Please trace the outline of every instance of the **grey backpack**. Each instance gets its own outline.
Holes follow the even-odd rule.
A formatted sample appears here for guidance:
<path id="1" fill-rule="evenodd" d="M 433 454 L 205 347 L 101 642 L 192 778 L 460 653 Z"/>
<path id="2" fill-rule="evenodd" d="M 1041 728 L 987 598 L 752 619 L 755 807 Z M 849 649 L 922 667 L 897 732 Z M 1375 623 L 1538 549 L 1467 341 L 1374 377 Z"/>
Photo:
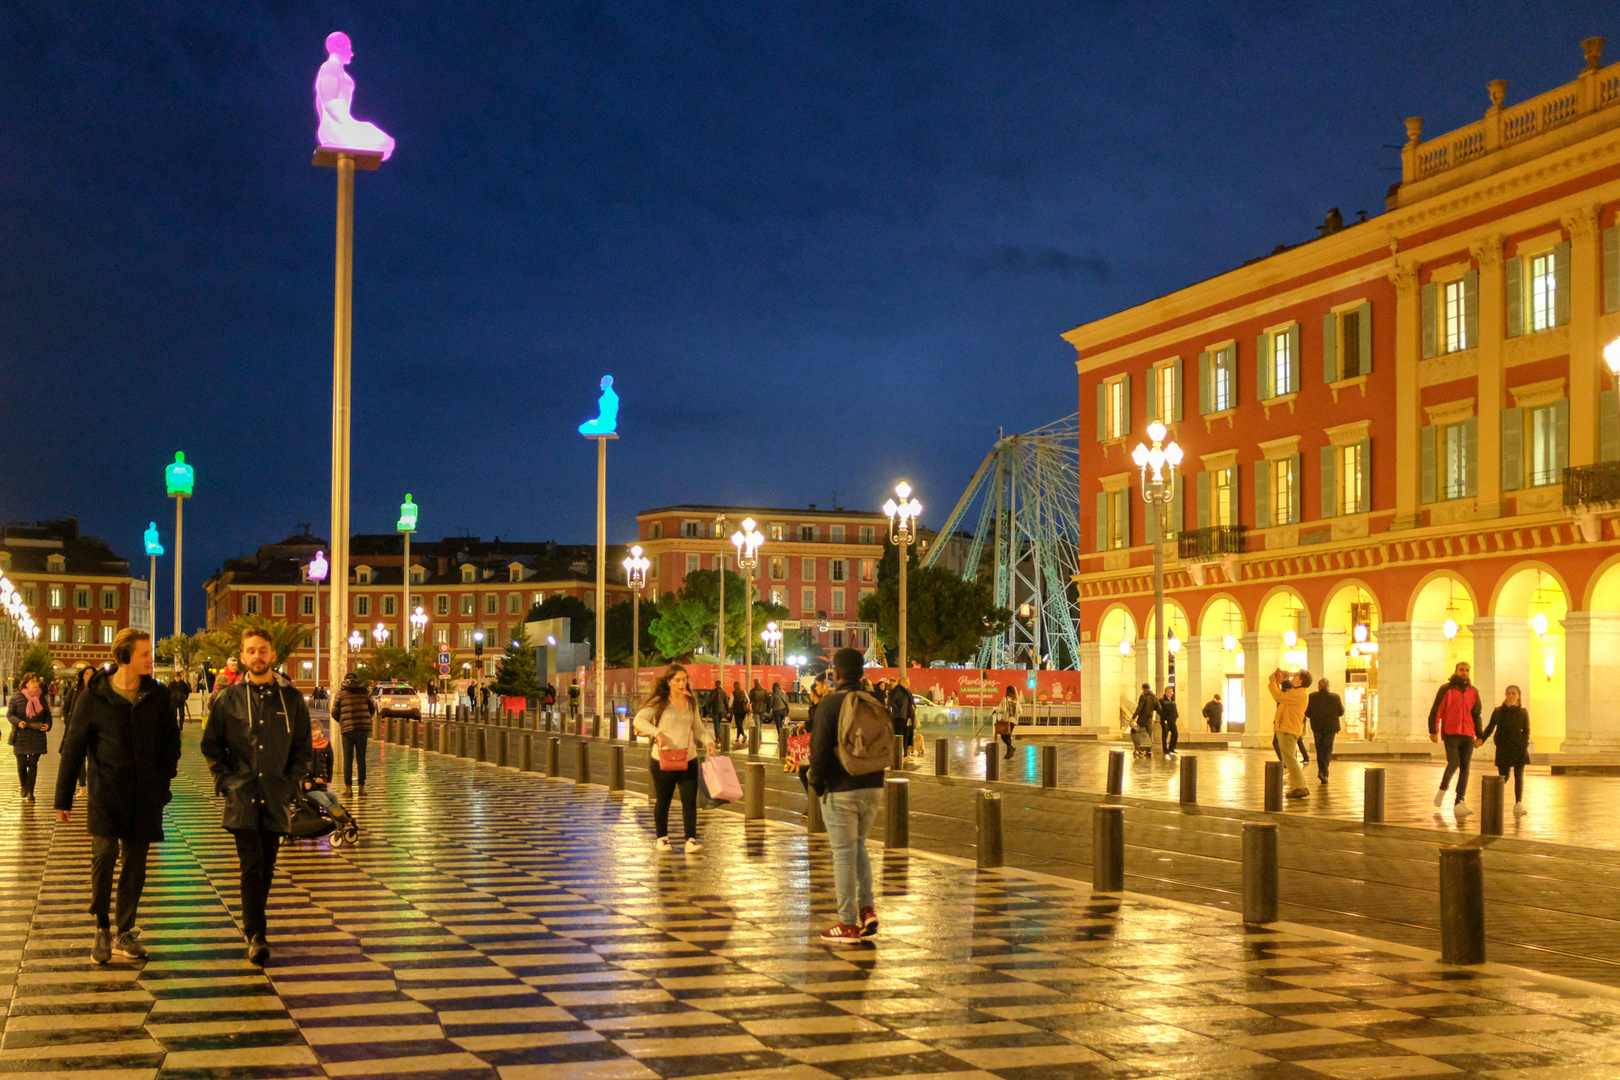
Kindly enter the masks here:
<path id="1" fill-rule="evenodd" d="M 894 750 L 893 721 L 886 706 L 871 694 L 860 690 L 845 692 L 838 716 L 837 750 L 840 763 L 849 776 L 859 776 L 879 772 L 892 765 Z"/>

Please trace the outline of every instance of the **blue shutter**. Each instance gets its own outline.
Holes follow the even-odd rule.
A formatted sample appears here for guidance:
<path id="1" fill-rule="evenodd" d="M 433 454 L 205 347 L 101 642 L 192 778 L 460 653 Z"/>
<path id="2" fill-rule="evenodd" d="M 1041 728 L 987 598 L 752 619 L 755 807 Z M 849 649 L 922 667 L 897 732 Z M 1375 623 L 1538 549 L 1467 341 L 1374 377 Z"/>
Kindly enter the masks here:
<path id="1" fill-rule="evenodd" d="M 1463 347 L 1469 349 L 1477 347 L 1479 338 L 1478 325 L 1478 272 L 1470 269 L 1463 277 L 1464 315 L 1464 331 L 1466 339 Z"/>
<path id="2" fill-rule="evenodd" d="M 1175 360 L 1171 371 L 1167 372 L 1173 380 L 1174 394 L 1173 401 L 1174 417 L 1168 418 L 1168 422 L 1178 422 L 1183 419 L 1184 411 L 1184 392 L 1185 388 L 1182 359 L 1178 356 Z"/>
<path id="3" fill-rule="evenodd" d="M 1504 260 L 1506 303 L 1506 333 L 1509 338 L 1518 337 L 1523 333 L 1523 290 L 1522 277 L 1523 259 L 1517 256 Z"/>
<path id="4" fill-rule="evenodd" d="M 1610 313 L 1620 310 L 1620 224 L 1603 230 L 1602 237 L 1603 287 L 1604 293 L 1604 312 Z"/>
<path id="5" fill-rule="evenodd" d="M 1523 408 L 1504 408 L 1501 413 L 1501 487 L 1503 491 L 1515 491 L 1522 488 L 1524 476 L 1523 453 Z"/>
<path id="6" fill-rule="evenodd" d="M 1199 415 L 1206 415 L 1213 411 L 1212 403 L 1214 396 L 1214 374 L 1209 351 L 1202 351 L 1199 356 Z"/>
<path id="7" fill-rule="evenodd" d="M 1211 474 L 1207 471 L 1201 471 L 1197 476 L 1197 528 L 1206 529 L 1211 527 L 1212 516 L 1211 509 Z"/>
<path id="8" fill-rule="evenodd" d="M 1369 375 L 1372 370 L 1372 357 L 1373 351 L 1371 302 L 1363 302 L 1357 310 L 1359 355 L 1358 374 L 1364 376 Z"/>
<path id="9" fill-rule="evenodd" d="M 1363 513 L 1370 512 L 1372 508 L 1370 487 L 1372 474 L 1371 441 L 1370 437 L 1360 441 L 1361 471 L 1358 488 L 1357 510 Z"/>
<path id="10" fill-rule="evenodd" d="M 1296 322 L 1288 329 L 1289 355 L 1289 379 L 1288 392 L 1297 393 L 1301 386 L 1301 338 L 1300 325 Z"/>
<path id="11" fill-rule="evenodd" d="M 1096 512 L 1096 551 L 1108 551 L 1108 492 L 1097 493 L 1095 500 Z"/>
<path id="12" fill-rule="evenodd" d="M 1478 417 L 1471 417 L 1464 421 L 1465 485 L 1464 495 L 1469 498 L 1477 495 L 1477 437 Z"/>
<path id="13" fill-rule="evenodd" d="M 1438 347 L 1438 320 L 1436 286 L 1432 281 L 1423 285 L 1421 290 L 1422 348 L 1422 357 L 1426 359 L 1437 355 Z"/>
<path id="14" fill-rule="evenodd" d="M 1599 392 L 1599 461 L 1620 461 L 1620 392 L 1614 389 Z"/>
<path id="15" fill-rule="evenodd" d="M 1555 278 L 1556 282 L 1555 305 L 1555 325 L 1566 325 L 1570 320 L 1570 242 L 1564 241 L 1556 245 L 1553 250 Z"/>
<path id="16" fill-rule="evenodd" d="M 1270 462 L 1264 458 L 1254 463 L 1255 489 L 1253 499 L 1255 522 L 1255 528 L 1265 528 L 1271 525 L 1271 487 L 1269 471 Z"/>
<path id="17" fill-rule="evenodd" d="M 1553 403 L 1555 423 L 1555 453 L 1554 458 L 1555 468 L 1554 483 L 1561 483 L 1568 461 L 1569 439 L 1569 398 L 1559 398 Z"/>
<path id="18" fill-rule="evenodd" d="M 1434 425 L 1427 425 L 1420 430 L 1420 499 L 1423 504 L 1436 503 L 1438 496 L 1438 427 Z"/>
<path id="19" fill-rule="evenodd" d="M 1324 381 L 1330 384 L 1339 380 L 1340 376 L 1339 370 L 1337 333 L 1338 315 L 1330 310 L 1323 317 L 1323 351 Z"/>
<path id="20" fill-rule="evenodd" d="M 1337 516 L 1338 470 L 1338 448 L 1330 445 L 1320 448 L 1320 483 L 1321 517 L 1325 519 Z"/>

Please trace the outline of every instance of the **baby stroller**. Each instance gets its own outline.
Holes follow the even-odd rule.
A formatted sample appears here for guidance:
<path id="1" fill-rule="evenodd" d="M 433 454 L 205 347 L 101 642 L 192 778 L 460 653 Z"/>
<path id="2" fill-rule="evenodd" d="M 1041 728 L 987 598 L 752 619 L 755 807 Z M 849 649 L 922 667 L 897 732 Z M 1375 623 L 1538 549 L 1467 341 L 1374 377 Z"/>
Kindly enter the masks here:
<path id="1" fill-rule="evenodd" d="M 295 798 L 291 807 L 291 827 L 288 839 L 311 839 L 329 835 L 331 846 L 338 847 L 345 843 L 352 845 L 358 843 L 359 829 L 353 817 L 323 784 L 318 783 Z"/>
<path id="2" fill-rule="evenodd" d="M 1147 727 L 1132 725 L 1129 730 L 1133 746 L 1133 757 L 1140 757 L 1151 758 L 1153 745 L 1151 730 Z"/>

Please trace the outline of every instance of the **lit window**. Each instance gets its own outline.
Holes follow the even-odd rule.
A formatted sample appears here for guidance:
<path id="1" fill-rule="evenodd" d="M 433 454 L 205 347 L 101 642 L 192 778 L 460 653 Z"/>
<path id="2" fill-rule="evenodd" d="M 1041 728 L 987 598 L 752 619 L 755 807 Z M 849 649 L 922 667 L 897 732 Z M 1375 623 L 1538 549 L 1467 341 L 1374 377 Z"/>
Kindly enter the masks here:
<path id="1" fill-rule="evenodd" d="M 1339 451 L 1340 467 L 1338 481 L 1338 499 L 1340 513 L 1348 515 L 1361 513 L 1368 508 L 1361 505 L 1361 495 L 1364 485 L 1364 470 L 1368 465 L 1363 459 L 1363 446 L 1359 443 L 1341 447 Z"/>
<path id="2" fill-rule="evenodd" d="M 65 589 L 60 585 L 49 585 L 48 589 L 49 607 L 56 609 L 61 609 L 64 605 Z"/>
<path id="3" fill-rule="evenodd" d="M 89 623 L 79 622 L 72 627 L 73 641 L 76 644 L 88 644 L 90 640 L 90 627 Z"/>
<path id="4" fill-rule="evenodd" d="M 476 597 L 471 594 L 462 594 L 459 599 L 458 610 L 460 615 L 469 616 L 476 614 Z"/>
<path id="5" fill-rule="evenodd" d="M 834 589 L 831 594 L 831 611 L 836 614 L 842 614 L 845 610 L 845 590 L 841 589 Z"/>
<path id="6" fill-rule="evenodd" d="M 1106 494 L 1106 548 L 1110 550 L 1122 549 L 1129 546 L 1129 488 Z"/>
<path id="7" fill-rule="evenodd" d="M 1531 446 L 1530 463 L 1530 486 L 1538 486 L 1562 483 L 1562 471 L 1559 465 L 1560 451 L 1556 404 L 1546 405 L 1529 409 Z"/>
<path id="8" fill-rule="evenodd" d="M 868 559 L 860 560 L 860 581 L 869 582 L 874 580 L 875 570 L 875 560 Z"/>
<path id="9" fill-rule="evenodd" d="M 1272 524 L 1283 525 L 1292 523 L 1293 519 L 1294 488 L 1296 480 L 1291 457 L 1275 459 L 1271 463 L 1272 488 L 1271 507 Z"/>
<path id="10" fill-rule="evenodd" d="M 473 643 L 472 638 L 473 631 L 471 627 L 464 627 L 459 629 L 459 646 L 462 648 L 471 648 Z"/>
<path id="11" fill-rule="evenodd" d="M 280 617 L 285 615 L 285 594 L 273 594 L 272 599 L 272 615 Z"/>
<path id="12" fill-rule="evenodd" d="M 63 643 L 65 639 L 64 634 L 64 626 L 60 623 L 52 623 L 49 627 L 49 639 L 50 643 L 57 644 Z"/>
<path id="13" fill-rule="evenodd" d="M 1558 283 L 1556 272 L 1554 253 L 1550 251 L 1529 259 L 1530 279 L 1530 308 L 1529 329 L 1533 332 L 1552 328 L 1556 323 L 1556 310 Z"/>
<path id="14" fill-rule="evenodd" d="M 770 602 L 775 605 L 783 607 L 787 607 L 787 593 L 786 589 L 780 588 L 773 588 L 770 592 Z"/>
<path id="15" fill-rule="evenodd" d="M 769 560 L 769 577 L 775 580 L 785 580 L 788 572 L 787 565 L 787 559 L 784 557 L 771 557 Z"/>
<path id="16" fill-rule="evenodd" d="M 1448 499 L 1464 498 L 1468 492 L 1467 476 L 1468 470 L 1467 437 L 1467 423 L 1454 423 L 1446 426 L 1443 430 L 1444 453 L 1443 458 L 1443 498 Z"/>
<path id="17" fill-rule="evenodd" d="M 1235 361 L 1236 345 L 1221 350 L 1213 360 L 1213 410 L 1218 412 L 1233 408 L 1236 400 L 1235 391 L 1236 366 Z"/>
<path id="18" fill-rule="evenodd" d="M 107 623 L 100 624 L 100 644 L 105 645 L 109 645 L 113 644 L 116 630 L 113 624 Z"/>
<path id="19" fill-rule="evenodd" d="M 1234 522 L 1233 489 L 1233 468 L 1213 470 L 1210 475 L 1210 523 L 1212 527 L 1230 527 Z"/>
<path id="20" fill-rule="evenodd" d="M 769 540 L 779 541 L 784 539 L 784 526 L 780 523 L 767 524 L 766 535 Z"/>
<path id="21" fill-rule="evenodd" d="M 434 643 L 444 645 L 449 643 L 449 628 L 443 627 L 436 627 L 434 630 Z"/>
<path id="22" fill-rule="evenodd" d="M 1128 432 L 1128 386 L 1125 378 L 1119 378 L 1107 383 L 1107 416 L 1106 427 L 1108 438 L 1112 439 L 1123 438 Z"/>
<path id="23" fill-rule="evenodd" d="M 1442 320 L 1442 329 L 1446 352 L 1462 351 L 1470 347 L 1467 335 L 1467 310 L 1466 283 L 1463 279 L 1444 284 Z"/>
<path id="24" fill-rule="evenodd" d="M 1180 389 L 1174 376 L 1177 369 L 1174 364 L 1156 367 L 1154 380 L 1157 392 L 1157 415 L 1162 422 L 1171 423 L 1177 417 L 1177 395 Z"/>

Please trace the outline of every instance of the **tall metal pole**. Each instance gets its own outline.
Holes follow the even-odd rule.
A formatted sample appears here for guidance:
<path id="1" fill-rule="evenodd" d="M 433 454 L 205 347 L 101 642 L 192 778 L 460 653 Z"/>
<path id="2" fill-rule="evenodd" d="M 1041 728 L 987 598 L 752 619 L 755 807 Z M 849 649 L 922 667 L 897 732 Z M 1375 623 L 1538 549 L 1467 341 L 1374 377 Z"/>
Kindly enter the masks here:
<path id="1" fill-rule="evenodd" d="M 320 585 L 320 578 L 315 578 L 315 620 L 313 680 L 316 686 L 320 685 L 321 675 L 320 652 L 321 614 Z"/>
<path id="2" fill-rule="evenodd" d="M 748 559 L 746 567 L 745 581 L 745 668 L 744 691 L 750 698 L 753 685 L 752 674 L 752 643 L 753 559 Z M 758 717 L 754 722 L 758 724 Z"/>
<path id="3" fill-rule="evenodd" d="M 149 625 L 154 644 L 157 640 L 156 617 L 156 590 L 155 586 L 156 562 L 156 555 L 152 554 L 150 558 L 149 587 L 150 608 L 149 615 Z"/>
<path id="4" fill-rule="evenodd" d="M 355 159 L 351 153 L 339 152 L 336 156 L 337 188 L 332 447 L 331 474 L 331 567 L 334 640 L 330 656 L 329 693 L 341 686 L 347 664 L 348 639 L 339 629 L 347 623 L 349 574 L 350 426 L 353 251 L 353 202 Z"/>
<path id="5" fill-rule="evenodd" d="M 905 677 L 907 673 L 908 646 L 907 629 L 907 579 L 907 556 L 910 542 L 903 531 L 898 543 L 899 573 L 898 623 L 898 660 L 900 677 Z"/>
<path id="6" fill-rule="evenodd" d="M 410 608 L 410 532 L 406 530 L 403 534 L 403 592 L 400 616 L 401 635 L 399 640 L 402 646 L 409 651 L 411 644 L 408 619 Z"/>
<path id="7" fill-rule="evenodd" d="M 183 543 L 183 495 L 176 495 L 176 518 L 174 572 L 174 634 L 178 635 L 182 633 L 182 567 Z"/>
<path id="8" fill-rule="evenodd" d="M 605 684 L 604 650 L 606 621 L 605 598 L 605 513 L 607 442 L 611 436 L 595 436 L 598 444 L 597 516 L 596 581 L 595 586 L 596 608 L 596 626 L 593 645 L 596 694 L 596 717 L 604 718 Z"/>
<path id="9" fill-rule="evenodd" d="M 1162 480 L 1156 479 L 1152 484 L 1152 505 L 1156 526 L 1153 548 L 1154 570 L 1155 638 L 1155 673 L 1154 694 L 1160 693 L 1165 685 L 1164 571 L 1163 550 L 1163 539 L 1165 524 L 1164 486 Z"/>
<path id="10" fill-rule="evenodd" d="M 633 678 L 631 690 L 631 713 L 633 717 L 639 698 L 639 606 L 640 585 L 638 585 L 632 589 L 633 624 L 632 629 L 633 653 Z"/>
<path id="11" fill-rule="evenodd" d="M 724 527 L 727 522 L 726 516 L 722 514 L 715 518 L 717 536 L 721 539 L 721 547 L 719 574 L 719 601 L 717 634 L 718 664 L 715 685 L 723 691 L 725 659 L 724 630 L 725 596 L 725 546 Z"/>

